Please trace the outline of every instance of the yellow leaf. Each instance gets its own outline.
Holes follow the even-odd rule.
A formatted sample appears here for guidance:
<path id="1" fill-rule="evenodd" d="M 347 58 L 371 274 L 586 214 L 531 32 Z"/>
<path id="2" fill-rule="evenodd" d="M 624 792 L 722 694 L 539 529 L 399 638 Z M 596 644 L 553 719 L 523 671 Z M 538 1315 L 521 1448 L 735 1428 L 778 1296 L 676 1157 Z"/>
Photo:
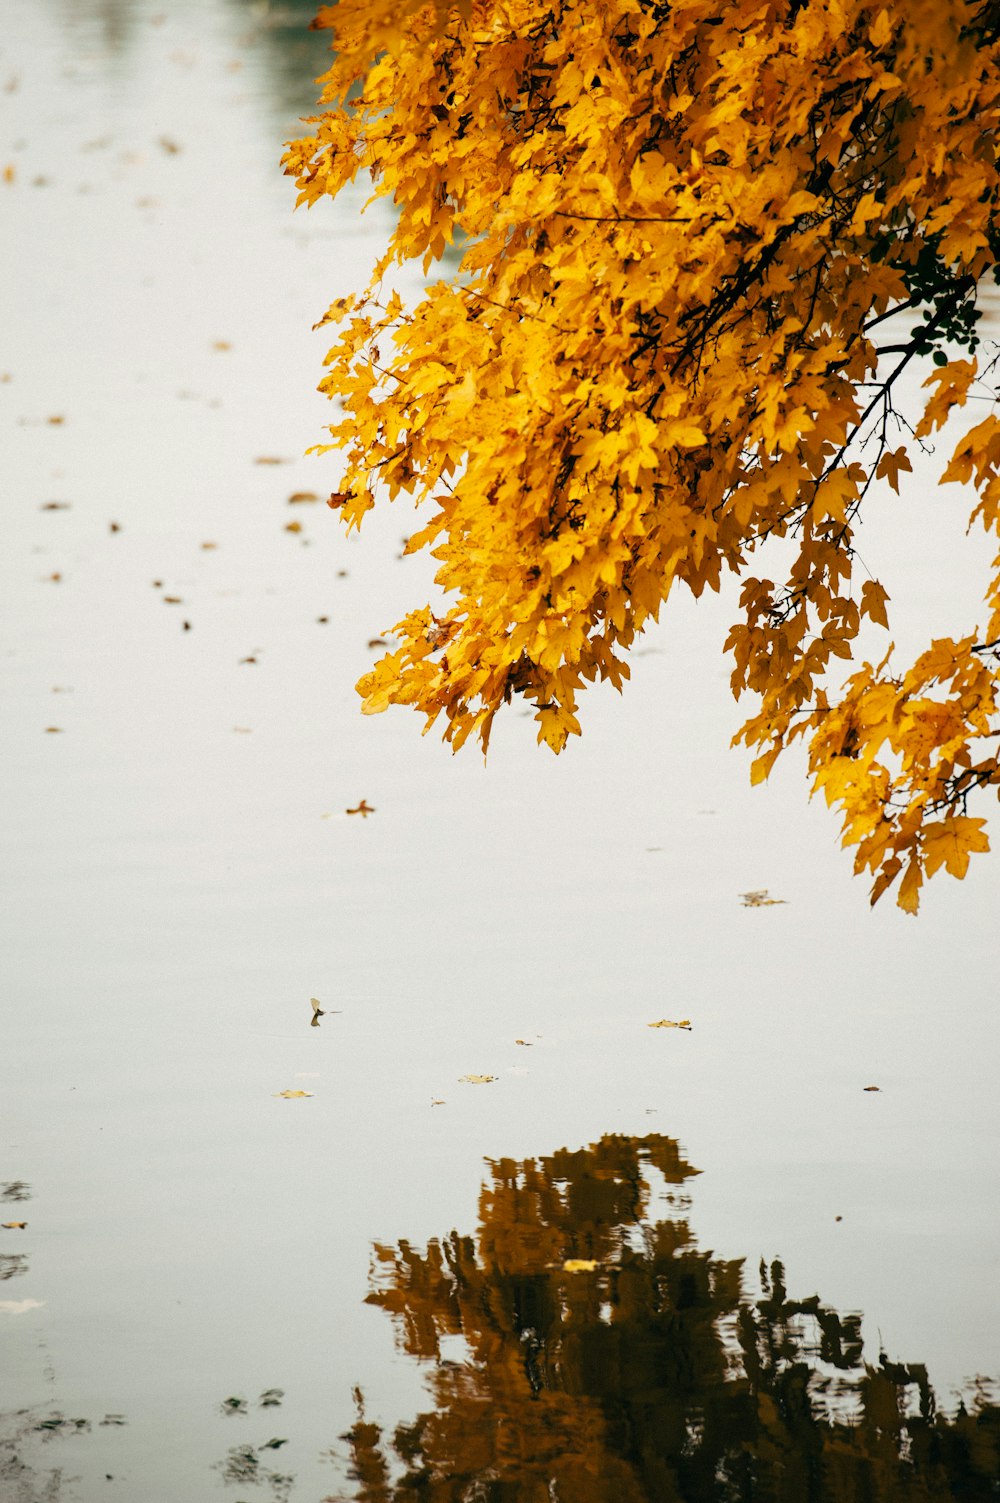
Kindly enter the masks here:
<path id="1" fill-rule="evenodd" d="M 287 1099 L 298 1099 L 310 1097 L 315 1093 L 301 1090 L 287 1089 L 279 1093 L 273 1093 L 276 1098 Z"/>
<path id="2" fill-rule="evenodd" d="M 771 898 L 766 889 L 748 891 L 740 894 L 743 906 L 752 907 L 770 906 L 785 904 L 787 900 Z"/>
<path id="3" fill-rule="evenodd" d="M 879 582 L 875 580 L 867 580 L 862 584 L 861 599 L 861 612 L 873 621 L 887 629 L 889 625 L 885 605 L 889 598 L 886 592 Z"/>
<path id="4" fill-rule="evenodd" d="M 892 490 L 899 494 L 898 476 L 902 472 L 912 472 L 912 466 L 904 445 L 893 451 L 886 450 L 879 461 L 875 471 L 876 478 L 887 478 Z"/>
<path id="5" fill-rule="evenodd" d="M 927 876 L 931 876 L 943 865 L 950 874 L 960 879 L 966 876 L 971 854 L 989 851 L 990 844 L 984 828 L 985 819 L 954 815 L 939 823 L 925 824 L 922 830 L 923 850 Z"/>
<path id="6" fill-rule="evenodd" d="M 919 892 L 923 879 L 921 868 L 917 858 L 911 858 L 901 882 L 896 904 L 905 912 L 915 915 L 919 906 Z"/>
<path id="7" fill-rule="evenodd" d="M 690 1020 L 671 1021 L 671 1020 L 663 1019 L 646 1025 L 652 1028 L 677 1028 L 690 1030 L 692 1026 Z"/>
<path id="8" fill-rule="evenodd" d="M 562 1271 L 570 1273 L 587 1272 L 592 1272 L 597 1270 L 600 1265 L 597 1260 L 585 1259 L 566 1259 L 562 1265 Z"/>
<path id="9" fill-rule="evenodd" d="M 496 1079 L 494 1075 L 468 1074 L 459 1078 L 462 1083 L 482 1084 L 493 1083 Z"/>

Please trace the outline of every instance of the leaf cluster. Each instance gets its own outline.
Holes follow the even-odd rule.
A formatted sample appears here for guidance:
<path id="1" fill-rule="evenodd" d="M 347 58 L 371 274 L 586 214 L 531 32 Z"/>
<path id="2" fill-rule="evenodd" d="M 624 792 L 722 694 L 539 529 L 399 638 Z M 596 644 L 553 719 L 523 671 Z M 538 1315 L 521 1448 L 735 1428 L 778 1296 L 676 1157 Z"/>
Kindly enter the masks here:
<path id="1" fill-rule="evenodd" d="M 900 876 L 899 902 L 914 912 L 922 878 L 941 864 L 958 876 L 987 836 L 965 808 L 970 793 L 1000 784 L 994 752 L 1000 572 L 988 584 L 983 615 L 962 637 L 936 639 L 914 665 L 863 664 L 841 689 L 830 683 L 838 663 L 852 664 L 865 621 L 887 627 L 888 590 L 859 565 L 854 538 L 865 499 L 912 469 L 911 454 L 947 425 L 949 440 L 975 398 L 981 420 L 962 430 L 941 479 L 976 488 L 974 519 L 1000 532 L 1000 433 L 994 365 L 979 354 L 977 291 L 996 263 L 1000 231 L 1000 51 L 991 7 L 964 0 L 915 0 L 903 10 L 868 0 L 468 0 L 465 4 L 343 0 L 319 18 L 334 29 L 334 62 L 324 81 L 323 108 L 285 157 L 302 203 L 313 204 L 365 175 L 398 216 L 366 293 L 334 302 L 322 321 L 337 329 L 322 389 L 342 407 L 327 444 L 345 457 L 335 507 L 350 528 L 381 498 L 410 495 L 426 512 L 407 549 L 432 553 L 445 603 L 415 608 L 394 629 L 395 644 L 358 684 L 367 713 L 409 704 L 457 748 L 472 736 L 486 746 L 495 714 L 517 696 L 533 705 L 539 738 L 557 752 L 580 730 L 579 697 L 592 681 L 625 682 L 629 649 L 678 584 L 698 595 L 732 575 L 741 581 L 741 612 L 728 637 L 733 691 L 754 703 L 738 738 L 754 750 L 755 782 L 796 739 L 806 744 L 814 784 L 841 812 L 844 836 L 878 896 Z M 419 262 L 428 282 L 412 307 L 387 287 L 394 265 Z M 912 412 L 899 394 L 923 362 L 930 371 Z M 782 540 L 773 579 L 756 566 Z"/>

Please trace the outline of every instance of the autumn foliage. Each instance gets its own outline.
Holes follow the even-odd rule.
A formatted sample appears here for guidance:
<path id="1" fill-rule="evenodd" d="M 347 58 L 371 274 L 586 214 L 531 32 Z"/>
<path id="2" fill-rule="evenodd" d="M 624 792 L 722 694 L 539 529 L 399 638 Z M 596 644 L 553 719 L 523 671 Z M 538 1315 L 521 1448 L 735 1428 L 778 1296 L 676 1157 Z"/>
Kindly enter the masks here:
<path id="1" fill-rule="evenodd" d="M 379 498 L 409 493 L 427 517 L 407 546 L 436 558 L 443 604 L 415 609 L 395 629 L 395 645 L 359 684 L 367 712 L 406 704 L 437 720 L 455 748 L 474 735 L 486 746 L 495 712 L 517 694 L 534 704 L 540 738 L 558 752 L 579 729 L 578 700 L 588 682 L 628 678 L 627 651 L 677 584 L 699 595 L 733 573 L 742 583 L 740 614 L 727 639 L 735 695 L 751 695 L 751 712 L 737 739 L 753 749 L 755 782 L 795 740 L 805 745 L 812 782 L 837 809 L 875 900 L 899 878 L 898 903 L 915 912 L 922 880 L 942 866 L 959 877 L 988 837 L 966 805 L 974 791 L 998 786 L 1000 565 L 962 637 L 935 637 L 912 664 L 855 662 L 863 621 L 887 627 L 888 582 L 869 577 L 853 547 L 861 507 L 879 486 L 903 487 L 913 453 L 945 428 L 941 477 L 978 526 L 1000 533 L 1000 429 L 995 368 L 976 340 L 977 289 L 1000 258 L 1000 17 L 996 4 L 919 0 L 901 6 L 851 0 L 440 0 L 341 0 L 317 19 L 334 29 L 335 62 L 324 80 L 324 110 L 285 158 L 307 205 L 364 175 L 397 206 L 396 226 L 365 295 L 338 300 L 323 319 L 338 328 L 323 387 L 344 409 L 329 431 L 347 466 L 331 501 L 354 528 Z M 427 286 L 411 307 L 390 286 L 394 264 L 421 262 Z"/>

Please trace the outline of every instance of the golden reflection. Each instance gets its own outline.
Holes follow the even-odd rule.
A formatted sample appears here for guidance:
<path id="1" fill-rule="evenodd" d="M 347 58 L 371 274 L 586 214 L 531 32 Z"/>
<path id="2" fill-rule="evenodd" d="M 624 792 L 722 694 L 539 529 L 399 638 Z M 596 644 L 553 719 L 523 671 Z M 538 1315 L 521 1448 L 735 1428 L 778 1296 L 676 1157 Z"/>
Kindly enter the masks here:
<path id="1" fill-rule="evenodd" d="M 608 1136 L 586 1149 L 523 1162 L 488 1160 L 475 1237 L 453 1233 L 419 1251 L 406 1242 L 375 1246 L 370 1301 L 389 1313 L 403 1351 L 434 1366 L 427 1379 L 433 1406 L 388 1436 L 364 1414 L 363 1394 L 355 1394 L 359 1417 L 347 1436 L 357 1503 L 638 1503 L 853 1503 L 996 1498 L 1000 1484 L 1000 1406 L 983 1387 L 951 1418 L 939 1414 L 924 1367 L 863 1360 L 859 1314 L 841 1315 L 813 1298 L 789 1299 L 780 1262 L 761 1270 L 761 1295 L 746 1293 L 742 1261 L 724 1261 L 698 1249 L 687 1220 L 691 1169 L 671 1138 Z"/>

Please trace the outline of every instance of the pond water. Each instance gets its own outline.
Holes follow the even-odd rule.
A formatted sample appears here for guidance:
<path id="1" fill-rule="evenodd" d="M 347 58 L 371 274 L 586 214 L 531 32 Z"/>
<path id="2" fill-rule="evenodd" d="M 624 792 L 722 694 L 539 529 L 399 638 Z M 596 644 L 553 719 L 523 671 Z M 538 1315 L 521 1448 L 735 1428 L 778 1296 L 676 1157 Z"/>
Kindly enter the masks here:
<path id="1" fill-rule="evenodd" d="M 0 1242 L 0 1498 L 18 1503 L 227 1499 L 693 1499 L 912 1496 L 904 1456 L 925 1460 L 926 1496 L 996 1497 L 996 1408 L 1000 1358 L 996 934 L 1000 865 L 981 860 L 963 884 L 937 879 L 916 922 L 884 904 L 872 913 L 826 810 L 809 804 L 794 768 L 751 792 L 720 648 L 733 602 L 676 603 L 639 649 L 627 694 L 591 693 L 583 740 L 555 761 L 521 715 L 498 727 L 489 761 L 448 752 L 403 712 L 364 719 L 352 686 L 375 652 L 368 643 L 426 595 L 425 566 L 399 554 L 409 518 L 401 506 L 374 516 L 363 540 L 346 540 L 328 509 L 288 497 L 334 487 L 335 460 L 305 457 L 328 415 L 316 391 L 325 343 L 311 328 L 331 300 L 362 283 L 386 221 L 355 196 L 294 216 L 280 148 L 312 101 L 326 39 L 306 29 L 313 5 L 190 0 L 0 0 L 0 328 L 3 842 L 1 1219 Z M 886 503 L 864 546 L 896 597 L 903 643 L 968 620 L 979 549 L 920 477 L 911 494 Z M 762 888 L 781 902 L 747 908 L 739 895 Z"/>

